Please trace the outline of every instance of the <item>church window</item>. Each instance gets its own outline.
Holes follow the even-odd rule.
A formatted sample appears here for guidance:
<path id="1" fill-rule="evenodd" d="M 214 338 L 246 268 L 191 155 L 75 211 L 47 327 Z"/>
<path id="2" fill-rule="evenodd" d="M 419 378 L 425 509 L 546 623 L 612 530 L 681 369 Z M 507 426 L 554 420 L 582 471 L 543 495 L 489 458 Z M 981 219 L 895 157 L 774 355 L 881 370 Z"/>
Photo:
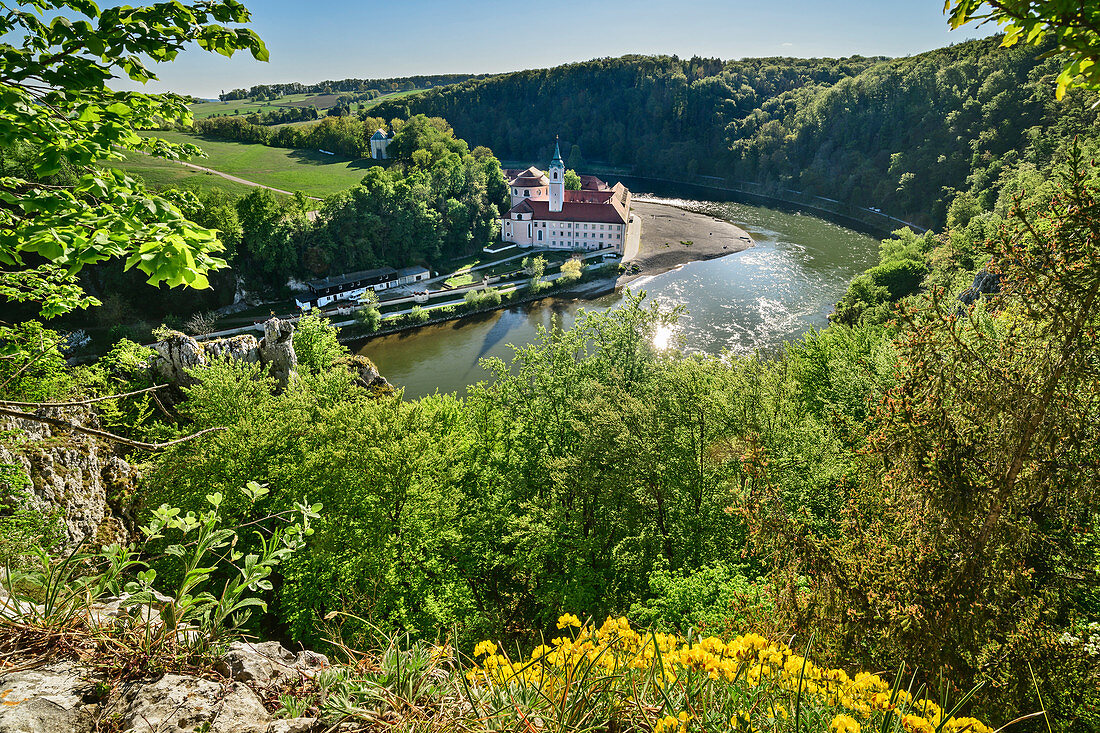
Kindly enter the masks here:
<path id="1" fill-rule="evenodd" d="M 525 197 L 529 197 L 530 195 L 530 193 L 529 189 L 525 189 L 524 191 L 524 195 Z"/>

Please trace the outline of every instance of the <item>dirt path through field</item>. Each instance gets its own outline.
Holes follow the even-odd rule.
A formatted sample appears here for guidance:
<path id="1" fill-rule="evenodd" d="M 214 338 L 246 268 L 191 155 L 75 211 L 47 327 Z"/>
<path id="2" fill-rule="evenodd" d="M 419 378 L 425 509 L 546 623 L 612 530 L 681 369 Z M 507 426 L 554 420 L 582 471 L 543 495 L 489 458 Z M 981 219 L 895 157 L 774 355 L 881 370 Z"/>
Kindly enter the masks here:
<path id="1" fill-rule="evenodd" d="M 176 161 L 183 165 L 196 170 L 213 174 L 234 182 L 249 186 L 261 188 L 290 196 L 295 194 L 292 192 L 258 183 L 209 168 L 183 161 Z M 317 197 L 308 196 L 309 199 L 316 201 L 322 201 L 322 199 Z"/>

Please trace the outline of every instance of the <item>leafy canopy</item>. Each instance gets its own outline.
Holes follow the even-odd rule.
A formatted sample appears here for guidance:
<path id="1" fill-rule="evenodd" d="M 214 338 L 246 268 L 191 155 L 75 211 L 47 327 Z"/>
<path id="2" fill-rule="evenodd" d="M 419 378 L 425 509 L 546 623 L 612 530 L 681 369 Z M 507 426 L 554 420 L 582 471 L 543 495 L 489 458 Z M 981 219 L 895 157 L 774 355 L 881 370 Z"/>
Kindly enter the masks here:
<path id="1" fill-rule="evenodd" d="M 21 169 L 0 171 L 0 293 L 11 299 L 40 301 L 43 316 L 53 316 L 98 302 L 83 295 L 74 278 L 82 266 L 116 257 L 147 274 L 149 283 L 207 288 L 206 272 L 226 265 L 216 254 L 222 249 L 216 231 L 192 224 L 171 201 L 146 191 L 143 184 L 118 171 L 96 167 L 98 161 L 124 158 L 123 151 L 138 151 L 170 159 L 199 154 L 198 148 L 140 136 L 137 131 L 168 121 L 191 122 L 184 97 L 112 91 L 108 80 L 123 77 L 143 83 L 157 78 L 147 64 L 172 61 L 187 42 L 228 57 L 242 48 L 260 60 L 267 60 L 266 47 L 251 29 L 228 26 L 249 21 L 249 11 L 236 0 L 155 3 L 144 7 L 121 6 L 102 10 L 89 0 L 29 0 L 0 6 L 0 112 L 0 149 L 18 149 L 26 159 Z"/>
<path id="2" fill-rule="evenodd" d="M 1053 36 L 1057 44 L 1057 52 L 1066 53 L 1068 58 L 1057 80 L 1057 98 L 1061 100 L 1068 88 L 1079 87 L 1100 90 L 1100 5 L 1072 0 L 946 0 L 944 10 L 948 15 L 953 29 L 972 21 L 995 22 L 1003 28 L 1006 34 L 1002 46 L 1013 46 L 1022 39 L 1028 44 L 1039 45 L 1047 35 Z"/>

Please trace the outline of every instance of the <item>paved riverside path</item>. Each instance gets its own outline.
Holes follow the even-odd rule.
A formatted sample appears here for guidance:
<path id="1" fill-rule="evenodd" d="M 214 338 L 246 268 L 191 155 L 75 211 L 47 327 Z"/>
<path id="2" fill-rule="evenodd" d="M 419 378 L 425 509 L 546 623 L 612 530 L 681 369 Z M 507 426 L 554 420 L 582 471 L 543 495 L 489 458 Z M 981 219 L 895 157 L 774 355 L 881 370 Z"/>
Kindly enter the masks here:
<path id="1" fill-rule="evenodd" d="M 426 309 L 433 309 L 463 303 L 467 291 L 482 289 L 483 285 L 479 281 L 471 284 L 445 291 L 441 290 L 435 292 L 436 297 L 442 294 L 449 293 L 463 296 L 457 300 L 442 302 L 427 303 L 420 306 Z M 263 331 L 263 321 L 259 320 L 254 323 L 195 336 L 200 341 L 215 339 L 253 331 Z M 505 262 L 556 250 L 528 250 L 519 254 L 464 271 L 471 272 L 477 269 L 484 269 Z M 411 302 L 415 299 L 410 294 L 379 300 L 379 306 Z M 327 312 L 319 308 L 309 313 L 336 319 L 339 308 L 330 308 Z M 417 283 L 418 288 L 453 277 L 454 273 L 450 273 Z M 589 260 L 611 254 L 606 250 L 597 250 L 583 255 L 582 259 Z M 509 283 L 499 286 L 502 292 L 510 292 L 524 285 L 520 283 Z M 303 314 L 296 314 L 275 316 L 282 320 L 292 322 L 299 320 Z M 383 319 L 411 312 L 412 308 L 384 314 Z M 561 275 L 560 271 L 551 275 L 546 275 L 542 280 L 551 281 L 558 279 Z M 335 326 L 345 326 L 353 324 L 354 320 L 334 322 Z M 340 308 L 355 307 L 345 305 Z"/>

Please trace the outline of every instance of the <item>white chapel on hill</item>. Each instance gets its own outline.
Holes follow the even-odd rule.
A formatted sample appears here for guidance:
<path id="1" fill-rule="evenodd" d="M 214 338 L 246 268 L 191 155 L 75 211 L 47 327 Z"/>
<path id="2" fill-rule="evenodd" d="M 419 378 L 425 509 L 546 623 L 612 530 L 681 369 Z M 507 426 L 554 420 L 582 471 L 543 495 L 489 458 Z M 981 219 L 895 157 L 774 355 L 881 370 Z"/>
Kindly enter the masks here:
<path id="1" fill-rule="evenodd" d="M 630 193 L 621 182 L 612 187 L 595 176 L 581 176 L 581 190 L 565 190 L 565 166 L 560 154 L 560 148 L 556 143 L 554 156 L 547 175 L 534 166 L 522 171 L 512 170 L 503 171 L 509 183 L 512 207 L 501 221 L 501 239 L 527 248 L 532 246 L 576 250 L 596 250 L 610 248 L 622 253 L 630 215 Z"/>

